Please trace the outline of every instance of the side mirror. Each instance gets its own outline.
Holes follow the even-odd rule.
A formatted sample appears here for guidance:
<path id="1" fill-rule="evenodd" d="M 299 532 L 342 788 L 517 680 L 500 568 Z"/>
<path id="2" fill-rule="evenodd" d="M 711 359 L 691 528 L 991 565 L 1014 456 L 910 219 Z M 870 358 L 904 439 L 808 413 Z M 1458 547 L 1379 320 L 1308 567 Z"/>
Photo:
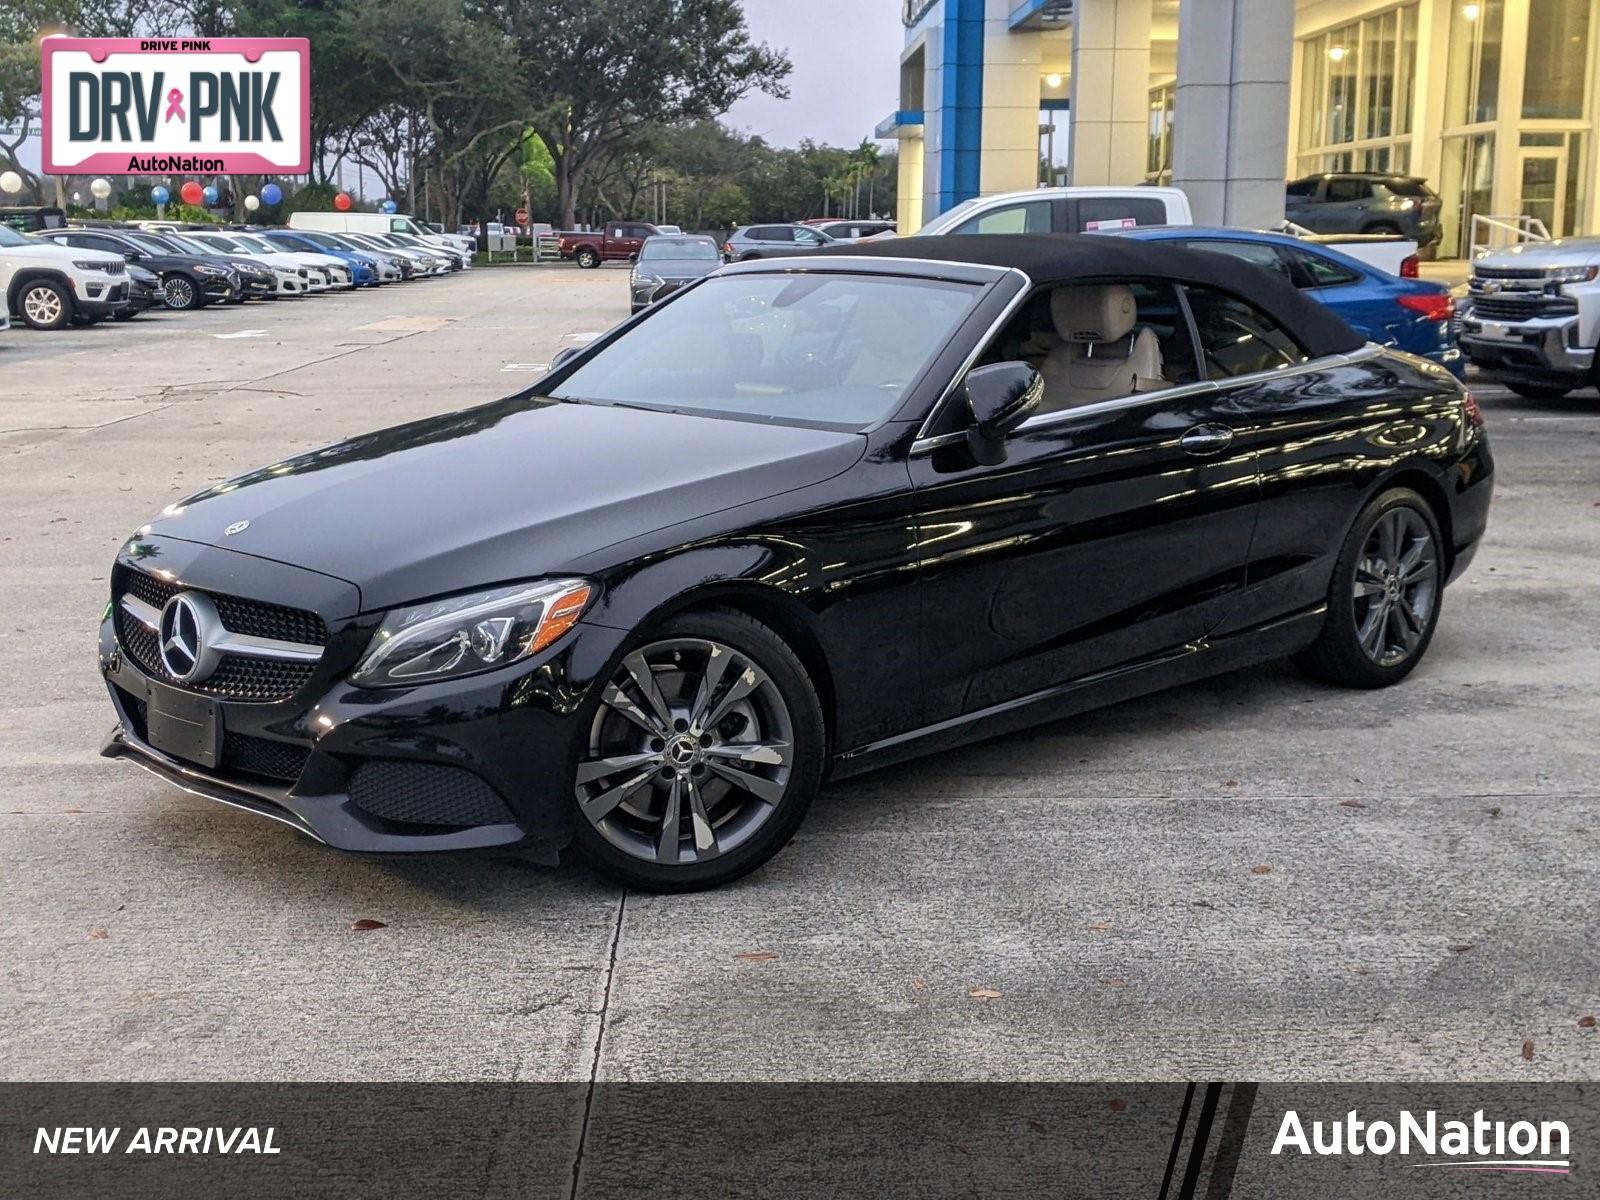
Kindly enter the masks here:
<path id="1" fill-rule="evenodd" d="M 1024 362 L 1006 362 L 977 368 L 968 373 L 965 384 L 972 422 L 967 431 L 967 444 L 974 458 L 980 465 L 995 466 L 1006 460 L 1004 443 L 1008 434 L 1019 426 L 1037 409 L 1043 394 L 1043 380 L 1038 372 Z"/>
<path id="2" fill-rule="evenodd" d="M 130 250 L 122 254 L 126 262 L 136 263 L 142 261 L 145 257 L 142 252 L 134 250 Z"/>
<path id="3" fill-rule="evenodd" d="M 578 353 L 578 349 L 574 347 L 566 347 L 559 350 L 553 357 L 550 364 L 550 370 L 556 370 Z"/>

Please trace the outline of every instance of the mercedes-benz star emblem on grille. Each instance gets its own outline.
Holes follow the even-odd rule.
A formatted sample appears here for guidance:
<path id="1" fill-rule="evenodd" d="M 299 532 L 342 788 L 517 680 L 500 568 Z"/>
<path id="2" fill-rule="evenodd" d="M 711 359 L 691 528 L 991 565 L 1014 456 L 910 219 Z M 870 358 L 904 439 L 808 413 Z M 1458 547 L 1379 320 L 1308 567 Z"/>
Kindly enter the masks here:
<path id="1" fill-rule="evenodd" d="M 170 598 L 161 611 L 158 633 L 160 658 L 164 667 L 177 680 L 188 683 L 203 682 L 214 670 L 222 654 L 216 647 L 224 631 L 219 615 L 209 598 L 200 593 L 182 592 Z"/>
<path id="2" fill-rule="evenodd" d="M 230 536 L 241 532 L 248 528 L 250 524 L 250 520 L 241 520 L 227 526 L 224 530 L 224 536 Z"/>

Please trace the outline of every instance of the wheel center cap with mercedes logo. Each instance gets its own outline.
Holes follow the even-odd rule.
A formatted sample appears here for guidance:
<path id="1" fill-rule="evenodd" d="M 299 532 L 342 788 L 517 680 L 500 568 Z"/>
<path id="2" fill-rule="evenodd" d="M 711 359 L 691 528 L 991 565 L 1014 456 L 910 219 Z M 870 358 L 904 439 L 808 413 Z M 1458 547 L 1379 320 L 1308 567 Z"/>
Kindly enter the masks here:
<path id="1" fill-rule="evenodd" d="M 162 664 L 175 680 L 187 683 L 198 683 L 215 671 L 221 652 L 215 648 L 224 630 L 220 617 L 209 598 L 200 593 L 184 592 L 172 596 L 162 609 L 158 628 L 159 654 Z"/>

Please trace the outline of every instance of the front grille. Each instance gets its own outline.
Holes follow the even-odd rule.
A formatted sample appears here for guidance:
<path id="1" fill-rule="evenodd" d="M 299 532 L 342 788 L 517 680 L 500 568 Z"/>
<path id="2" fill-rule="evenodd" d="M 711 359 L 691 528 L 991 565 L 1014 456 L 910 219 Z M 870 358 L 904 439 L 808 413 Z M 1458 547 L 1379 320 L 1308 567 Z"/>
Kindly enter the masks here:
<path id="1" fill-rule="evenodd" d="M 100 269 L 106 274 L 115 275 L 125 274 L 127 264 L 123 261 L 106 260 L 100 265 Z"/>
<path id="2" fill-rule="evenodd" d="M 486 781 L 470 771 L 446 764 L 397 760 L 369 760 L 358 766 L 349 784 L 349 795 L 355 806 L 381 819 L 409 825 L 458 828 L 513 822 L 514 818 L 502 799 Z"/>
<path id="3" fill-rule="evenodd" d="M 1498 321 L 1523 321 L 1536 318 L 1574 315 L 1577 311 L 1577 304 L 1567 297 L 1548 297 L 1533 293 L 1522 297 L 1502 293 L 1494 296 L 1474 296 L 1471 301 L 1471 315 L 1477 318 Z"/>
<path id="4" fill-rule="evenodd" d="M 223 771 L 253 775 L 274 780 L 290 782 L 297 780 L 311 752 L 309 747 L 232 732 L 224 732 L 222 752 Z"/>
<path id="5" fill-rule="evenodd" d="M 157 635 L 125 613 L 120 604 L 121 595 L 130 594 L 159 610 L 181 587 L 138 570 L 118 569 L 113 608 L 117 635 L 124 649 L 145 673 L 170 684 L 225 699 L 247 702 L 270 702 L 290 698 L 309 682 L 318 664 L 231 654 L 224 655 L 214 672 L 200 683 L 181 683 L 172 677 L 160 660 Z M 226 628 L 234 633 L 323 646 L 327 639 L 325 624 L 318 615 L 309 611 L 206 591 Z"/>
<path id="6" fill-rule="evenodd" d="M 1472 272 L 1474 278 L 1510 280 L 1543 280 L 1546 272 L 1541 268 L 1518 267 L 1518 268 L 1475 265 Z"/>

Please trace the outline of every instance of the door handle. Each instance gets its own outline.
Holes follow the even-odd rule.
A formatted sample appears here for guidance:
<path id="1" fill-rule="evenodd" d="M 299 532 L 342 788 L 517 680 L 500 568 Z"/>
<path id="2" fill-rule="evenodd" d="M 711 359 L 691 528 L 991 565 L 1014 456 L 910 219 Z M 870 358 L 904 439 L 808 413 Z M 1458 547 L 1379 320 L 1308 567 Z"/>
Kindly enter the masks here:
<path id="1" fill-rule="evenodd" d="M 1225 449 L 1232 443 L 1234 436 L 1233 430 L 1225 426 L 1213 424 L 1204 424 L 1193 427 L 1184 434 L 1180 440 L 1180 445 L 1186 453 L 1196 456 L 1206 456 L 1218 453 Z"/>

